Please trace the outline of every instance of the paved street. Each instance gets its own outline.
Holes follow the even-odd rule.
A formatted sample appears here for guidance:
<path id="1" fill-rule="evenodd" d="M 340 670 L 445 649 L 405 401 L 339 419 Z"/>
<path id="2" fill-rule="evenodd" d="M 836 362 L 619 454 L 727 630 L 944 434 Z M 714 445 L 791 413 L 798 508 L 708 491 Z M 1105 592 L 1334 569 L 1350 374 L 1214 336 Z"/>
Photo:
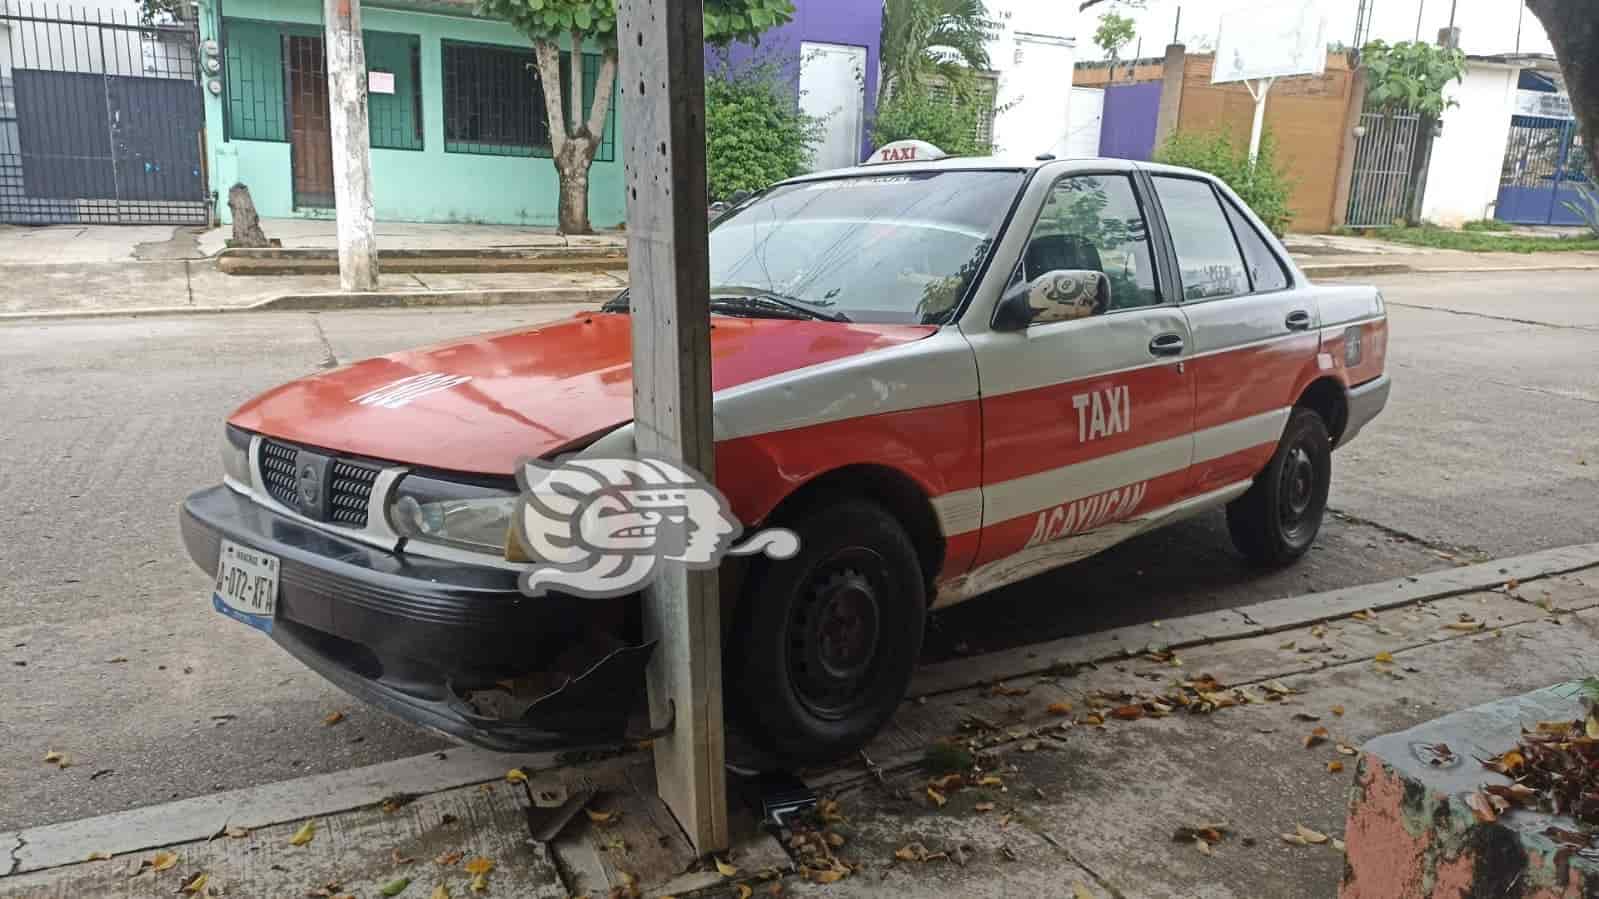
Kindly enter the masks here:
<path id="1" fill-rule="evenodd" d="M 519 308 L 243 315 L 0 325 L 0 489 L 10 513 L 0 520 L 0 741 L 0 829 L 62 821 L 177 798 L 367 764 L 425 751 L 443 742 L 359 706 L 302 669 L 262 636 L 209 612 L 206 580 L 186 559 L 176 533 L 176 505 L 187 492 L 218 480 L 220 421 L 233 406 L 265 388 L 322 367 L 416 344 L 564 315 L 569 308 Z M 1232 552 L 1219 514 L 1148 536 L 1102 557 L 950 611 L 934 619 L 928 659 L 1369 582 L 1467 561 L 1599 539 L 1599 446 L 1598 411 L 1599 272 L 1392 276 L 1380 282 L 1391 305 L 1394 397 L 1385 416 L 1335 458 L 1334 516 L 1309 559 L 1296 568 L 1264 577 L 1246 569 Z M 47 748 L 66 753 L 73 765 L 61 770 L 39 762 Z M 334 727 L 321 723 L 335 709 L 348 716 Z"/>

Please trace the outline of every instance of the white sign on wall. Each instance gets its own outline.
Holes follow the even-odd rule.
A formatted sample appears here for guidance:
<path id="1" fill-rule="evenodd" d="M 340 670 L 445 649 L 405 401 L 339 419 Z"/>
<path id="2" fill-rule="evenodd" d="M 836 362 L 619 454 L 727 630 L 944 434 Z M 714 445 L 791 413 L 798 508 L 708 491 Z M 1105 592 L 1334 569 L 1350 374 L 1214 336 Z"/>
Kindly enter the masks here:
<path id="1" fill-rule="evenodd" d="M 1522 115 L 1566 119 L 1574 119 L 1573 109 L 1568 95 L 1564 93 L 1518 89 L 1515 96 L 1515 114 Z"/>
<path id="2" fill-rule="evenodd" d="M 376 94 L 395 94 L 395 75 L 391 72 L 369 71 L 368 75 L 369 85 L 369 93 Z"/>

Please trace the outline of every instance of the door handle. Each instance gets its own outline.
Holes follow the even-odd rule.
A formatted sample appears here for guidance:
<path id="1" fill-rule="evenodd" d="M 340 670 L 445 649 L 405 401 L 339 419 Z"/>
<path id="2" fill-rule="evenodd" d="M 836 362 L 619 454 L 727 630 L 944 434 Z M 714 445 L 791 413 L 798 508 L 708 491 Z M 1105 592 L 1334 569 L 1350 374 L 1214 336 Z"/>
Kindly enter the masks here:
<path id="1" fill-rule="evenodd" d="M 1311 317 L 1308 311 L 1301 310 L 1297 310 L 1290 313 L 1285 320 L 1285 326 L 1290 330 L 1308 330 L 1311 324 Z"/>
<path id="2" fill-rule="evenodd" d="M 1156 336 L 1149 342 L 1149 352 L 1156 356 L 1174 356 L 1182 353 L 1185 343 L 1182 335 L 1175 333 L 1167 333 Z"/>

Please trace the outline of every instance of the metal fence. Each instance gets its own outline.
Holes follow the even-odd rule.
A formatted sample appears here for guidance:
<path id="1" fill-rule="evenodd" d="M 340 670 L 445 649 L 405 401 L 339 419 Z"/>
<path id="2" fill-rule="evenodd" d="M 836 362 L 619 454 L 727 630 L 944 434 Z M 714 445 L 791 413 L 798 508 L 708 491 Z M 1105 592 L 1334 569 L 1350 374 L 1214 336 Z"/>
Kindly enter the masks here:
<path id="1" fill-rule="evenodd" d="M 1587 187 L 1587 157 L 1580 143 L 1575 122 L 1570 119 L 1515 114 L 1508 134 L 1494 216 L 1503 221 L 1527 224 L 1577 225 L 1585 222 L 1569 204 L 1578 203 L 1578 192 Z"/>
<path id="2" fill-rule="evenodd" d="M 1348 205 L 1345 223 L 1352 227 L 1389 227 L 1404 220 L 1410 186 L 1413 158 L 1418 149 L 1417 135 L 1420 125 L 1418 115 L 1365 112 L 1359 120 L 1364 132 L 1357 140 Z"/>
<path id="3" fill-rule="evenodd" d="M 196 33 L 192 23 L 147 23 L 125 10 L 77 10 L 58 4 L 0 1 L 0 221 L 8 223 L 205 223 L 208 217 L 202 159 L 203 110 L 200 92 Z"/>

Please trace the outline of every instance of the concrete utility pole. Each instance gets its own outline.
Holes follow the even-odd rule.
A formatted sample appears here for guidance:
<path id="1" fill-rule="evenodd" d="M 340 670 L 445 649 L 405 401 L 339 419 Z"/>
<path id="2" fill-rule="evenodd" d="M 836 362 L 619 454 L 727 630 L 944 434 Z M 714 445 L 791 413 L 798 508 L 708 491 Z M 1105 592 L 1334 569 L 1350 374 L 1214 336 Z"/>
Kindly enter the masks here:
<path id="1" fill-rule="evenodd" d="M 348 291 L 377 289 L 379 269 L 374 234 L 374 213 L 371 186 L 367 72 L 361 26 L 360 0 L 324 0 L 326 62 L 329 82 L 330 122 L 341 288 Z"/>
<path id="2" fill-rule="evenodd" d="M 635 430 L 638 451 L 677 459 L 710 478 L 714 477 L 707 237 L 703 23 L 701 0 L 620 0 L 617 5 L 622 121 L 626 123 L 625 172 L 631 305 Z M 653 724 L 659 726 L 675 711 L 674 731 L 653 743 L 658 791 L 701 854 L 728 848 L 718 573 L 664 563 L 660 575 L 644 593 L 646 635 L 659 641 L 646 676 Z"/>

